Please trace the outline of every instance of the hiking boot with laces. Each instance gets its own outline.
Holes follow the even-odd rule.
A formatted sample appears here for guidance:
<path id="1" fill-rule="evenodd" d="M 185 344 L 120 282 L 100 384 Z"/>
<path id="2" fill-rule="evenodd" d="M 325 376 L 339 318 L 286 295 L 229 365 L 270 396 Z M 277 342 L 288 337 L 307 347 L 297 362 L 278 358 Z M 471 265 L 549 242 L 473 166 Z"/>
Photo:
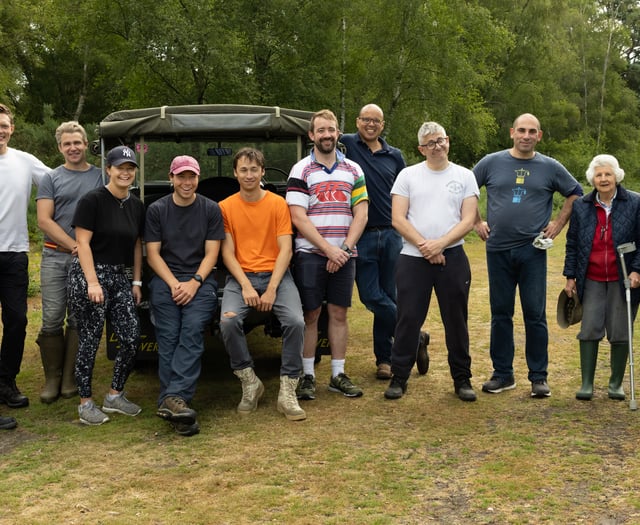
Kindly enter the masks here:
<path id="1" fill-rule="evenodd" d="M 141 407 L 130 401 L 125 396 L 123 391 L 118 396 L 111 400 L 109 398 L 107 394 L 105 397 L 103 402 L 102 411 L 110 413 L 118 413 L 130 416 L 136 416 L 142 411 Z"/>
<path id="2" fill-rule="evenodd" d="M 241 380 L 242 390 L 242 397 L 240 402 L 237 407 L 238 414 L 248 414 L 256 410 L 260 399 L 264 393 L 264 386 L 260 379 L 256 375 L 253 368 L 249 367 L 239 370 L 234 370 L 234 374 Z"/>
<path id="3" fill-rule="evenodd" d="M 359 397 L 363 395 L 362 389 L 353 384 L 349 377 L 345 373 L 341 373 L 336 376 L 331 378 L 328 388 L 329 391 L 340 393 L 347 397 Z"/>
<path id="4" fill-rule="evenodd" d="M 185 400 L 177 396 L 168 396 L 163 400 L 158 409 L 156 415 L 173 423 L 181 423 L 187 425 L 193 425 L 196 421 L 196 411 L 188 407 L 188 406 Z"/>
<path id="5" fill-rule="evenodd" d="M 109 421 L 109 417 L 98 408 L 92 400 L 84 404 L 79 405 L 78 408 L 79 418 L 81 423 L 94 426 L 102 424 Z"/>
<path id="6" fill-rule="evenodd" d="M 303 400 L 315 400 L 316 381 L 314 376 L 309 374 L 305 374 L 300 380 L 296 389 L 296 395 L 298 399 Z"/>
<path id="7" fill-rule="evenodd" d="M 388 387 L 384 393 L 384 397 L 387 399 L 398 399 L 402 397 L 406 391 L 407 387 L 407 379 L 404 379 L 397 376 L 393 376 Z"/>
<path id="8" fill-rule="evenodd" d="M 299 406 L 296 394 L 296 388 L 299 381 L 298 378 L 291 378 L 287 376 L 280 376 L 280 388 L 277 403 L 277 409 L 280 413 L 284 414 L 287 419 L 293 421 L 297 421 L 306 419 L 306 412 Z"/>
<path id="9" fill-rule="evenodd" d="M 198 434 L 200 431 L 199 425 L 196 420 L 193 424 L 188 424 L 177 422 L 173 422 L 171 423 L 176 433 L 183 436 L 188 437 Z"/>

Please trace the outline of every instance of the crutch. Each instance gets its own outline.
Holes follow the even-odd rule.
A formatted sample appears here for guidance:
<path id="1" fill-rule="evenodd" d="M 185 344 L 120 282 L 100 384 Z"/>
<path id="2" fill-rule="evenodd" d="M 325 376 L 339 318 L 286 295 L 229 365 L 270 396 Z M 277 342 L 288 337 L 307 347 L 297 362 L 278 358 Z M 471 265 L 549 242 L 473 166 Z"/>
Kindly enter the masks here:
<path id="1" fill-rule="evenodd" d="M 618 246 L 617 251 L 620 257 L 621 264 L 624 278 L 624 282 L 627 312 L 629 356 L 628 358 L 629 362 L 630 384 L 631 393 L 629 406 L 630 410 L 637 410 L 637 403 L 635 397 L 634 372 L 633 349 L 633 338 L 631 306 L 631 301 L 630 282 L 628 277 L 624 254 L 634 252 L 636 248 L 635 242 L 628 242 Z"/>

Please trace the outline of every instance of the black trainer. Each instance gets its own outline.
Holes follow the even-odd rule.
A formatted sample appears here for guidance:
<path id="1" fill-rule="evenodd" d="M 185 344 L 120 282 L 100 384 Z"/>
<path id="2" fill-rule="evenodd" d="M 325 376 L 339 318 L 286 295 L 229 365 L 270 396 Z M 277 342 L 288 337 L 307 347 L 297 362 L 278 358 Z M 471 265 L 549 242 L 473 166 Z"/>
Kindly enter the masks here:
<path id="1" fill-rule="evenodd" d="M 17 422 L 15 418 L 11 417 L 4 417 L 0 416 L 0 429 L 7 430 L 16 428 L 17 424 Z"/>
<path id="2" fill-rule="evenodd" d="M 384 393 L 384 397 L 387 399 L 398 399 L 402 397 L 406 391 L 407 387 L 407 379 L 403 379 L 397 376 L 393 376 L 388 387 Z"/>
<path id="3" fill-rule="evenodd" d="M 4 403 L 11 408 L 21 408 L 29 406 L 29 399 L 21 393 L 16 384 L 15 379 L 3 378 L 0 382 L 0 403 Z"/>
<path id="4" fill-rule="evenodd" d="M 483 392 L 491 393 L 495 394 L 499 393 L 516 388 L 516 383 L 513 376 L 506 378 L 498 377 L 494 376 L 488 381 L 483 384 L 482 389 Z"/>
<path id="5" fill-rule="evenodd" d="M 455 391 L 458 396 L 462 401 L 466 401 L 471 402 L 476 401 L 476 394 L 471 385 L 470 380 L 465 380 L 455 387 Z"/>
<path id="6" fill-rule="evenodd" d="M 430 336 L 429 332 L 421 331 L 417 351 L 416 364 L 419 375 L 424 375 L 428 372 L 430 363 L 430 359 L 427 348 L 429 344 L 430 340 Z"/>

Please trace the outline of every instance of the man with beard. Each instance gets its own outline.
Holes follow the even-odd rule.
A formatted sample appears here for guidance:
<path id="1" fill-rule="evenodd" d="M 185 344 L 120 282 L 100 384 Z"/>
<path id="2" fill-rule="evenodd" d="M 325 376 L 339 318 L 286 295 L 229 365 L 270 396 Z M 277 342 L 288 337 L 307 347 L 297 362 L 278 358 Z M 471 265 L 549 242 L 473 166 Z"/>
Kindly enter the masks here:
<path id="1" fill-rule="evenodd" d="M 353 383 L 344 371 L 348 335 L 347 310 L 351 303 L 355 274 L 356 245 L 366 225 L 368 216 L 368 199 L 363 172 L 359 165 L 347 159 L 337 148 L 339 132 L 336 115 L 328 109 L 315 112 L 310 121 L 309 136 L 314 145 L 310 155 L 300 161 L 292 168 L 288 181 L 286 198 L 296 230 L 294 265 L 296 283 L 300 292 L 305 320 L 303 359 L 303 377 L 298 386 L 297 393 L 298 399 L 315 400 L 315 376 L 314 367 L 319 317 L 323 302 L 327 302 L 328 334 L 331 351 L 331 378 L 328 387 L 330 391 L 341 393 L 347 397 L 360 397 L 364 392 Z"/>

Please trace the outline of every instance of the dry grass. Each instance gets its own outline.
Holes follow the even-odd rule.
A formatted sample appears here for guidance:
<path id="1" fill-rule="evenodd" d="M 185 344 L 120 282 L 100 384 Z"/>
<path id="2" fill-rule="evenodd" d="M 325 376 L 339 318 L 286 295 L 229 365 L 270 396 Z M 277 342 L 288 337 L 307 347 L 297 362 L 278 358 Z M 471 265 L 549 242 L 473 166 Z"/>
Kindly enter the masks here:
<path id="1" fill-rule="evenodd" d="M 577 402 L 573 395 L 579 384 L 579 361 L 574 328 L 562 331 L 555 322 L 555 301 L 563 283 L 561 272 L 563 249 L 560 242 L 550 253 L 548 313 L 551 336 L 549 381 L 554 395 L 548 400 L 530 399 L 523 353 L 523 327 L 517 313 L 516 390 L 494 396 L 480 393 L 477 403 L 462 403 L 454 396 L 435 299 L 426 325 L 431 333 L 431 370 L 427 376 L 412 376 L 407 395 L 399 401 L 385 401 L 382 395 L 387 383 L 374 380 L 369 315 L 357 301 L 350 314 L 351 327 L 347 371 L 366 391 L 361 399 L 345 399 L 322 388 L 330 373 L 327 357 L 318 365 L 319 391 L 316 401 L 303 403 L 309 418 L 303 422 L 288 422 L 275 411 L 279 362 L 276 342 L 257 333 L 251 335 L 259 374 L 266 382 L 267 392 L 256 414 L 243 418 L 234 413 L 241 389 L 218 342 L 206 354 L 205 369 L 194 405 L 200 415 L 202 433 L 189 439 L 178 436 L 154 414 L 157 380 L 153 366 L 136 369 L 127 386 L 130 397 L 143 405 L 144 412 L 135 419 L 115 415 L 110 423 L 91 429 L 77 424 L 76 400 L 62 400 L 48 407 L 38 403 L 41 369 L 34 340 L 39 324 L 39 300 L 33 302 L 25 360 L 19 383 L 32 400 L 30 408 L 10 412 L 20 420 L 18 430 L 1 432 L 0 523 L 209 524 L 279 523 L 472 524 L 539 523 L 640 524 L 640 499 L 635 493 L 640 470 L 636 448 L 640 413 L 630 411 L 627 403 L 607 400 L 608 352 L 602 350 L 596 377 L 597 392 L 593 402 Z M 473 239 L 466 245 L 473 269 L 470 323 L 475 388 L 490 375 L 488 294 L 483 243 Z M 97 396 L 108 387 L 111 364 L 101 352 L 94 377 Z"/>

